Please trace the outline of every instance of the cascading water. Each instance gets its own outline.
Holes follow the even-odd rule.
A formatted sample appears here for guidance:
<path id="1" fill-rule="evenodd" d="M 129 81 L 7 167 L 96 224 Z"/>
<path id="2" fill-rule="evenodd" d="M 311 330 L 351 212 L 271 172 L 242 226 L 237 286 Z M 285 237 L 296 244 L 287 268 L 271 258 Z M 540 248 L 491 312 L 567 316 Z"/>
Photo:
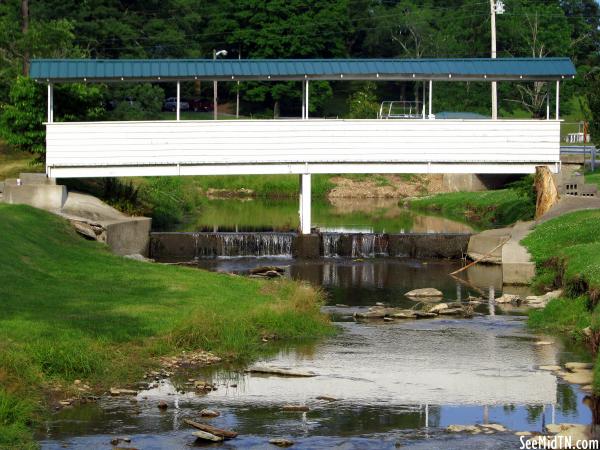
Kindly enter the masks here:
<path id="1" fill-rule="evenodd" d="M 198 233 L 196 256 L 200 258 L 221 257 L 292 257 L 292 251 L 293 233 L 281 233 L 275 232 L 263 233 L 242 232 L 238 233 Z"/>
<path id="2" fill-rule="evenodd" d="M 376 256 L 387 256 L 387 239 L 385 239 L 385 235 L 375 234 L 359 234 L 355 235 L 352 235 L 352 258 L 372 258 Z"/>
<path id="3" fill-rule="evenodd" d="M 340 252 L 340 240 L 342 235 L 338 233 L 322 233 L 322 237 L 323 255 L 325 257 L 338 257 Z"/>

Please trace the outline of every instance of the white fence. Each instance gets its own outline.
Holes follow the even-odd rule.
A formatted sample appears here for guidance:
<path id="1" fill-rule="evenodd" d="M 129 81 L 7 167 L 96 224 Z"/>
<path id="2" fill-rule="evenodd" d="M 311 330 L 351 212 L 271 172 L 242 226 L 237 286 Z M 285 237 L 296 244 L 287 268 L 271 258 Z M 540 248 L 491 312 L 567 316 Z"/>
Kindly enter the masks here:
<path id="1" fill-rule="evenodd" d="M 160 121 L 126 122 L 47 123 L 47 171 L 49 176 L 58 177 L 242 174 L 279 173 L 532 173 L 537 165 L 548 165 L 554 171 L 558 170 L 560 158 L 560 122 L 552 120 L 528 121 L 506 120 L 315 120 Z"/>

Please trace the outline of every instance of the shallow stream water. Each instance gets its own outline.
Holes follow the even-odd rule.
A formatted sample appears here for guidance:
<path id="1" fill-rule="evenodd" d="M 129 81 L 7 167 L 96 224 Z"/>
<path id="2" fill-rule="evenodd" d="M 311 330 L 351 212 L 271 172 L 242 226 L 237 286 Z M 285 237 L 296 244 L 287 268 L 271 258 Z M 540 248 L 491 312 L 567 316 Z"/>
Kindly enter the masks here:
<path id="1" fill-rule="evenodd" d="M 232 258 L 199 261 L 201 266 L 210 270 L 242 273 L 253 267 L 273 264 L 286 267 L 286 275 L 323 287 L 329 298 L 324 310 L 332 315 L 341 332 L 319 343 L 282 349 L 261 361 L 273 366 L 315 371 L 318 375 L 311 378 L 291 378 L 244 373 L 243 368 L 222 366 L 190 371 L 161 382 L 156 388 L 140 392 L 135 400 L 105 397 L 98 402 L 63 409 L 53 415 L 38 433 L 42 448 L 110 448 L 111 437 L 128 435 L 132 443 L 121 445 L 140 449 L 187 448 L 207 445 L 195 442 L 191 428 L 183 423 L 184 417 L 198 420 L 200 410 L 207 408 L 220 411 L 220 417 L 207 420 L 215 426 L 236 430 L 241 436 L 214 446 L 225 448 L 276 448 L 267 442 L 273 437 L 286 437 L 296 442 L 294 448 L 312 449 L 327 448 L 350 449 L 382 448 L 447 449 L 503 449 L 520 447 L 515 431 L 542 431 L 545 424 L 562 422 L 591 424 L 592 416 L 584 392 L 538 367 L 581 359 L 581 354 L 557 341 L 554 345 L 535 345 L 540 338 L 527 332 L 523 309 L 482 304 L 476 310 L 484 315 L 468 319 L 445 318 L 391 323 L 356 323 L 351 314 L 379 302 L 407 308 L 415 304 L 403 295 L 412 288 L 435 287 L 443 291 L 447 299 L 460 300 L 488 294 L 491 288 L 497 297 L 502 292 L 498 267 L 477 266 L 462 276 L 467 285 L 447 276 L 462 263 L 436 260 L 431 261 L 386 258 L 357 261 L 331 258 L 314 261 L 283 259 Z M 447 433 L 444 428 L 451 424 L 487 423 L 500 423 L 511 431 L 501 433 L 472 435 Z M 218 390 L 198 395 L 185 384 L 188 378 L 202 379 L 217 384 Z M 308 404 L 309 412 L 282 412 L 281 406 L 287 404 Z M 162 413 L 157 407 L 158 400 L 166 400 L 170 407 Z M 338 401 L 317 400 L 322 395 L 335 397 Z"/>

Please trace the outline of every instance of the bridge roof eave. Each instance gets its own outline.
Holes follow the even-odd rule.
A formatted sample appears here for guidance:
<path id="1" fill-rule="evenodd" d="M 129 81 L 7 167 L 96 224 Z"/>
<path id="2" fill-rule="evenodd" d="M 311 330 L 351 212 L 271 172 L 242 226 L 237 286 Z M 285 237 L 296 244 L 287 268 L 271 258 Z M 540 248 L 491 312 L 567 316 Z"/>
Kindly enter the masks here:
<path id="1" fill-rule="evenodd" d="M 345 80 L 404 81 L 418 80 L 456 81 L 553 81 L 574 78 L 577 71 L 569 58 L 505 58 L 491 59 L 473 58 L 469 59 L 422 59 L 416 60 L 388 59 L 270 60 L 81 60 L 59 59 L 36 59 L 31 62 L 30 77 L 40 82 L 60 83 L 77 82 L 124 82 L 149 81 L 158 82 L 203 80 L 232 81 L 262 81 Z M 278 62 L 278 71 L 272 71 L 274 62 Z"/>

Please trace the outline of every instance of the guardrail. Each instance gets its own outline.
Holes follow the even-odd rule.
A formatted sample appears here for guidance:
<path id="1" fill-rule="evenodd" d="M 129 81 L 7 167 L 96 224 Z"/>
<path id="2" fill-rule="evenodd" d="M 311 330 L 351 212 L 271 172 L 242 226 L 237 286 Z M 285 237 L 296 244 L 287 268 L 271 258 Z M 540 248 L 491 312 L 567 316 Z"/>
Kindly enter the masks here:
<path id="1" fill-rule="evenodd" d="M 600 162 L 597 158 L 598 154 L 598 150 L 595 146 L 591 145 L 582 145 L 580 146 L 561 146 L 560 151 L 561 155 L 583 155 L 583 159 L 584 167 L 587 159 L 588 154 L 589 158 L 590 169 L 593 173 L 595 170 L 596 164 Z"/>

